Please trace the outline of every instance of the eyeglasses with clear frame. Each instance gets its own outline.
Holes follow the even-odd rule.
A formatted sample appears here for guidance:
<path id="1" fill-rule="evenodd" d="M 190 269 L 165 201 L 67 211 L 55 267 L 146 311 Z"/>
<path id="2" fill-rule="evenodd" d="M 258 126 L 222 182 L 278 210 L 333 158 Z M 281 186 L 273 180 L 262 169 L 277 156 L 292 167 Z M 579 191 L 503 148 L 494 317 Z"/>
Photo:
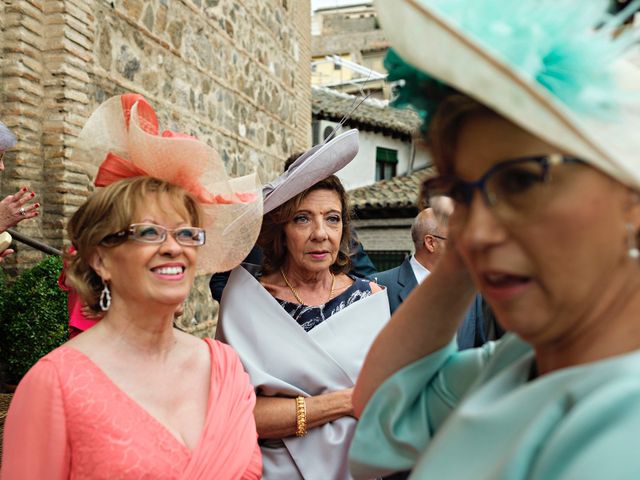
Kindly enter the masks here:
<path id="1" fill-rule="evenodd" d="M 504 220 L 513 221 L 519 219 L 525 220 L 545 203 L 550 200 L 557 191 L 553 189 L 552 167 L 564 164 L 585 164 L 584 160 L 559 154 L 553 154 L 544 156 L 522 157 L 508 160 L 495 164 L 477 180 L 469 182 L 452 175 L 439 176 L 424 181 L 423 190 L 428 199 L 441 196 L 450 197 L 455 203 L 455 210 L 468 213 L 468 208 L 471 204 L 475 190 L 479 191 L 486 205 L 492 209 L 497 216 Z"/>
<path id="2" fill-rule="evenodd" d="M 170 233 L 179 245 L 188 246 L 198 247 L 204 245 L 206 241 L 206 233 L 204 229 L 196 227 L 187 226 L 170 229 L 159 225 L 143 223 L 131 224 L 128 228 L 106 236 L 100 243 L 105 246 L 115 246 L 120 244 L 129 239 L 142 243 L 155 244 L 160 244 L 165 241 Z"/>

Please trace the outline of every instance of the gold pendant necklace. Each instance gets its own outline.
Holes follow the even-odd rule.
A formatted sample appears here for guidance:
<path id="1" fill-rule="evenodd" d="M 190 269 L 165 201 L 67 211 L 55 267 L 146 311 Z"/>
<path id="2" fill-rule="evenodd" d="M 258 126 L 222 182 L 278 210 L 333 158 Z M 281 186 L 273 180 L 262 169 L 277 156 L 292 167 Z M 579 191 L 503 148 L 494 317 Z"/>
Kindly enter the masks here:
<path id="1" fill-rule="evenodd" d="M 282 276 L 285 283 L 292 293 L 298 303 L 302 305 L 306 305 L 302 299 L 294 288 L 290 283 L 287 278 L 282 268 L 280 268 L 280 272 Z M 329 296 L 325 303 L 329 301 L 333 298 L 334 294 L 335 280 L 335 275 L 330 271 L 331 279 L 331 284 Z"/>

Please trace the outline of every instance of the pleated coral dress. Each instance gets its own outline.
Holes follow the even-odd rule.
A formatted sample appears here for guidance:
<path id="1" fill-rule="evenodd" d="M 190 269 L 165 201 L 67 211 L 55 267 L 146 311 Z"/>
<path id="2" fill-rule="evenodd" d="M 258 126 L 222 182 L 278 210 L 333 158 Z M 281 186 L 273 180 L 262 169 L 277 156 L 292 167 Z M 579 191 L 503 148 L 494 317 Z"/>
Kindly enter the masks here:
<path id="1" fill-rule="evenodd" d="M 211 382 L 206 420 L 197 447 L 192 452 L 159 422 L 112 382 L 87 356 L 73 348 L 62 346 L 40 360 L 26 375 L 16 391 L 5 425 L 1 480 L 80 479 L 116 479 L 251 480 L 260 478 L 262 465 L 253 412 L 256 396 L 234 350 L 224 344 L 206 339 L 211 355 Z"/>

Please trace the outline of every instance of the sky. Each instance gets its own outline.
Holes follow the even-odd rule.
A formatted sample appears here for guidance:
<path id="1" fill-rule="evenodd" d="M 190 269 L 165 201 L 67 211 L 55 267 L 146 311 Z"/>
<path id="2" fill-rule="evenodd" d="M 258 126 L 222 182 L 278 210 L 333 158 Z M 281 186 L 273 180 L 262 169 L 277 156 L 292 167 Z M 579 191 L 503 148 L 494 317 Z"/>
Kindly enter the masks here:
<path id="1" fill-rule="evenodd" d="M 311 0 L 312 10 L 315 10 L 319 8 L 333 7 L 347 5 L 355 4 L 364 3 L 365 0 Z"/>

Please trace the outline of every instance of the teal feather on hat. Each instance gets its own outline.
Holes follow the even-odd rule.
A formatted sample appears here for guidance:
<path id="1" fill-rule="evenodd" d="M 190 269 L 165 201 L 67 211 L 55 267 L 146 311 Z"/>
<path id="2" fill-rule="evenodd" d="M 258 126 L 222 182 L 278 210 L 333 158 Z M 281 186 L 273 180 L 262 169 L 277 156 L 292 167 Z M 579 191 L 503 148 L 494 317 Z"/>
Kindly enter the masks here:
<path id="1" fill-rule="evenodd" d="M 630 31 L 614 36 L 612 30 L 630 16 L 640 5 L 640 0 L 636 0 L 616 16 L 607 14 L 609 0 L 416 0 L 434 10 L 453 26 L 462 31 L 498 59 L 506 63 L 524 78 L 541 86 L 568 108 L 579 113 L 604 117 L 614 111 L 619 100 L 610 67 L 615 60 L 622 57 L 635 40 Z M 390 68 L 389 79 L 404 79 L 396 105 L 412 104 L 426 121 L 441 99 L 437 92 L 433 97 L 433 90 L 424 90 L 425 85 L 434 86 L 436 81 L 402 61 L 395 52 L 389 52 L 386 65 Z"/>
<path id="2" fill-rule="evenodd" d="M 403 85 L 395 90 L 394 106 L 400 108 L 409 106 L 415 109 L 423 121 L 422 128 L 425 132 L 428 125 L 429 114 L 435 110 L 440 102 L 447 96 L 452 94 L 455 90 L 405 62 L 394 49 L 389 49 L 384 61 L 385 68 L 388 72 L 387 80 L 392 82 L 398 81 Z"/>

